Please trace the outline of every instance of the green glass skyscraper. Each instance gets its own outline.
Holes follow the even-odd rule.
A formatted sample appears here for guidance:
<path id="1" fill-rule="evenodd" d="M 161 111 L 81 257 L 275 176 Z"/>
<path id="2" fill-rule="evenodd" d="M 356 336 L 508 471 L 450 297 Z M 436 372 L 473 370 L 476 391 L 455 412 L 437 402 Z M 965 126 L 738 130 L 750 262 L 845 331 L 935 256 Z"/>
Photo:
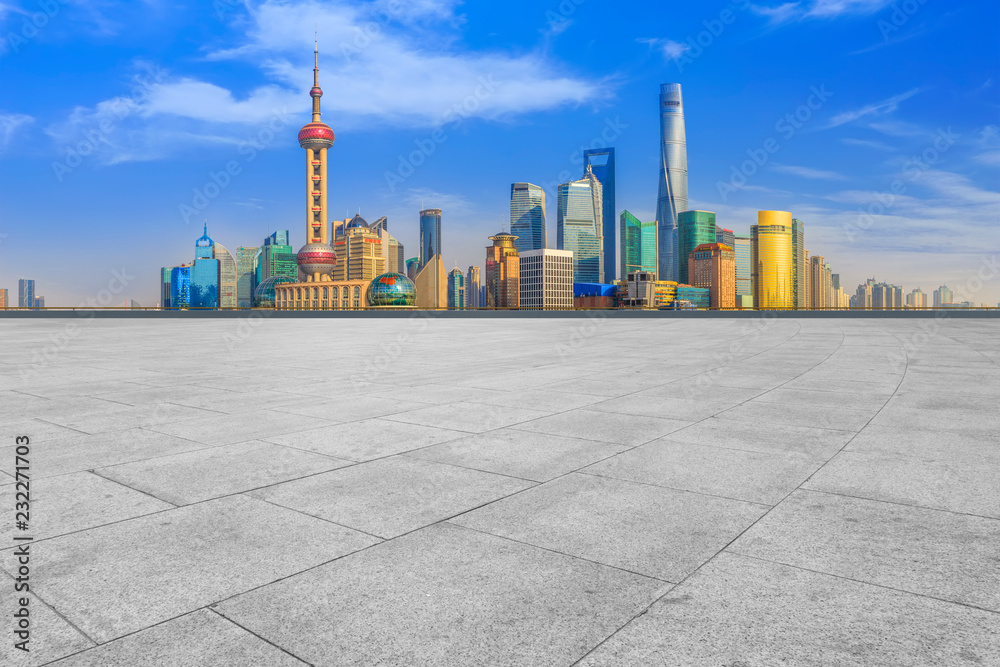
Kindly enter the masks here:
<path id="1" fill-rule="evenodd" d="M 657 274 L 658 249 L 658 222 L 642 222 L 628 211 L 624 210 L 620 216 L 620 253 L 621 279 L 625 280 L 629 273 L 640 272 L 649 272 Z"/>
<path id="2" fill-rule="evenodd" d="M 691 252 L 700 245 L 716 243 L 716 216 L 715 212 L 693 210 L 680 212 L 677 217 L 678 223 L 678 283 L 683 284 L 689 284 L 688 259 Z"/>

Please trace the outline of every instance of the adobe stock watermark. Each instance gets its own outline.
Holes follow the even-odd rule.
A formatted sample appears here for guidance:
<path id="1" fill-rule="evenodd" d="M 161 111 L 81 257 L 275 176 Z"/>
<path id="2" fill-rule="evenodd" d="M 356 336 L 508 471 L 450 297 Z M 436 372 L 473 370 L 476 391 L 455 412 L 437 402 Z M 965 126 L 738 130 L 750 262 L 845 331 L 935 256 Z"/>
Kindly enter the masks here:
<path id="1" fill-rule="evenodd" d="M 406 346 L 412 342 L 415 337 L 427 330 L 433 317 L 426 312 L 418 311 L 406 319 L 406 328 L 397 334 L 394 341 L 390 343 L 383 343 L 378 350 L 370 350 L 375 355 L 370 354 L 366 355 L 364 367 L 351 377 L 351 383 L 354 391 L 360 391 L 384 377 L 391 369 L 392 363 L 401 357 Z"/>
<path id="2" fill-rule="evenodd" d="M 258 154 L 273 143 L 281 130 L 290 124 L 291 118 L 286 108 L 274 112 L 268 122 L 256 132 L 238 145 L 237 152 L 245 157 L 241 160 L 230 160 L 217 171 L 210 170 L 204 183 L 199 187 L 193 188 L 190 203 L 179 203 L 179 213 L 186 225 L 191 222 L 192 217 L 196 217 L 206 209 L 232 182 L 234 178 L 242 173 L 244 166 L 252 162 Z"/>
<path id="3" fill-rule="evenodd" d="M 371 45 L 376 42 L 383 32 L 406 5 L 400 0 L 390 0 L 384 8 L 378 8 L 373 15 L 371 20 L 366 21 L 362 24 L 353 26 L 353 38 L 350 43 L 341 41 L 340 48 L 341 55 L 345 62 L 349 64 Z"/>
<path id="4" fill-rule="evenodd" d="M 729 182 L 717 181 L 716 187 L 723 202 L 727 202 L 729 195 L 738 191 L 745 186 L 748 180 L 767 164 L 771 157 L 781 149 L 781 144 L 777 138 L 773 136 L 765 140 L 760 147 L 745 151 L 749 158 L 738 165 L 732 164 Z M 834 94 L 827 90 L 825 84 L 818 86 L 811 86 L 809 95 L 804 103 L 791 112 L 786 114 L 776 122 L 774 128 L 783 140 L 788 141 L 811 120 Z"/>
<path id="5" fill-rule="evenodd" d="M 500 85 L 491 74 L 479 76 L 479 84 L 471 94 L 455 104 L 443 114 L 439 125 L 426 137 L 414 140 L 415 149 L 406 154 L 399 154 L 396 171 L 384 170 L 384 178 L 390 193 L 394 193 L 398 185 L 402 184 L 436 152 L 437 148 L 448 140 L 448 131 L 457 129 L 480 108 L 483 102 L 491 96 Z"/>
<path id="6" fill-rule="evenodd" d="M 587 340 L 597 334 L 608 318 L 604 311 L 588 312 L 588 321 L 573 326 L 565 341 L 556 345 L 555 350 L 560 359 L 564 360 L 576 353 L 585 345 Z"/>
<path id="7" fill-rule="evenodd" d="M 576 177 L 574 173 L 581 176 L 584 163 L 584 153 L 588 150 L 601 150 L 611 147 L 612 143 L 620 137 L 629 126 L 621 121 L 620 117 L 616 116 L 615 118 L 605 118 L 603 127 L 589 142 L 582 144 L 568 156 L 568 162 L 572 165 L 579 167 L 576 173 L 566 169 L 560 171 L 556 180 L 541 182 L 540 187 L 550 196 L 557 192 L 558 186 Z"/>
<path id="8" fill-rule="evenodd" d="M 903 26 L 907 24 L 913 15 L 917 13 L 922 6 L 926 4 L 927 0 L 902 0 L 904 1 L 891 4 L 892 11 L 888 20 L 881 19 L 877 22 L 877 26 L 885 42 L 889 41 L 892 34 L 899 31 Z"/>
<path id="9" fill-rule="evenodd" d="M 712 46 L 715 42 L 725 31 L 727 27 L 735 23 L 739 12 L 748 9 L 751 5 L 750 0 L 735 0 L 723 8 L 714 19 L 707 19 L 702 22 L 704 29 L 693 35 L 689 35 L 683 42 L 675 42 L 668 44 L 674 51 L 671 57 L 679 72 L 683 72 L 685 67 L 692 64 Z"/>
<path id="10" fill-rule="evenodd" d="M 144 64 L 148 75 L 135 77 L 137 82 L 130 91 L 128 97 L 118 97 L 108 108 L 113 116 L 101 118 L 97 125 L 83 132 L 83 138 L 74 145 L 66 145 L 63 150 L 64 156 L 63 161 L 53 161 L 51 166 L 57 181 L 61 183 L 65 177 L 83 164 L 84 160 L 95 153 L 102 143 L 113 146 L 107 137 L 115 132 L 120 122 L 137 111 L 142 102 L 146 100 L 152 87 L 163 80 L 165 72 L 154 65 Z"/>
<path id="11" fill-rule="evenodd" d="M 20 49 L 39 34 L 61 10 L 63 6 L 70 4 L 70 0 L 39 0 L 35 3 L 40 11 L 22 11 L 23 17 L 17 32 L 8 32 L 0 42 L 0 54 L 5 54 L 9 51 L 15 53 L 19 53 Z"/>
<path id="12" fill-rule="evenodd" d="M 70 320 L 59 333 L 51 333 L 41 348 L 32 353 L 30 365 L 21 368 L 20 375 L 22 379 L 32 378 L 55 362 L 59 355 L 81 334 L 82 330 L 78 322 Z M 76 306 L 92 310 L 78 311 L 74 314 L 88 322 L 95 320 L 94 309 L 106 308 L 135 280 L 135 276 L 128 273 L 124 266 L 119 270 L 112 270 L 108 285 Z"/>
<path id="13" fill-rule="evenodd" d="M 866 208 L 855 212 L 856 219 L 843 227 L 847 240 L 852 243 L 864 236 L 874 225 L 876 216 L 884 215 L 896 204 L 897 198 L 905 194 L 908 189 L 907 183 L 916 182 L 928 171 L 942 160 L 944 155 L 957 141 L 961 137 L 949 128 L 939 129 L 933 143 L 917 155 L 912 156 L 902 166 L 904 176 L 891 181 L 888 190 L 872 193 L 872 199 Z"/>
<path id="14" fill-rule="evenodd" d="M 545 19 L 547 23 L 549 32 L 555 34 L 562 32 L 568 27 L 571 18 L 578 8 L 586 2 L 586 0 L 561 0 L 555 10 L 551 9 L 545 10 Z"/>

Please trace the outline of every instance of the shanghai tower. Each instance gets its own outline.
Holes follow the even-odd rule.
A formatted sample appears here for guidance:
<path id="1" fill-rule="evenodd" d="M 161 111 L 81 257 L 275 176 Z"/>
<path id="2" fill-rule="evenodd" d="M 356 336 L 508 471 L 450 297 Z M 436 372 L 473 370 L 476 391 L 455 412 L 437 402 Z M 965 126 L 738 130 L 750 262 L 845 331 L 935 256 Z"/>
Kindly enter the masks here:
<path id="1" fill-rule="evenodd" d="M 659 280 L 678 281 L 680 263 L 688 260 L 678 256 L 678 228 L 677 217 L 679 213 L 688 210 L 688 174 L 683 104 L 680 84 L 662 84 L 659 95 L 661 140 L 660 153 L 659 190 L 657 205 Z"/>

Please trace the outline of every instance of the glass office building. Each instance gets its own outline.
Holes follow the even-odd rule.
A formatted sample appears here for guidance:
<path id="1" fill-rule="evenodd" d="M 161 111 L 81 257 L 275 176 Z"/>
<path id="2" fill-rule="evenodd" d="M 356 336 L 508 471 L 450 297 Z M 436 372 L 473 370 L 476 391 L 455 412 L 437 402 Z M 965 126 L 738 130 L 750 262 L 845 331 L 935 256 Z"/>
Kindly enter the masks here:
<path id="1" fill-rule="evenodd" d="M 601 185 L 588 166 L 583 179 L 561 184 L 558 189 L 557 249 L 572 251 L 574 256 L 574 282 L 583 283 L 600 283 L 603 275 L 603 226 L 602 222 L 603 206 Z"/>
<path id="2" fill-rule="evenodd" d="M 456 267 L 449 273 L 447 287 L 448 291 L 447 300 L 447 308 L 453 310 L 463 310 L 467 307 L 465 276 L 460 269 Z"/>
<path id="3" fill-rule="evenodd" d="M 710 309 L 710 290 L 707 288 L 702 288 L 685 285 L 678 285 L 676 289 L 675 308 L 682 309 Z"/>
<path id="4" fill-rule="evenodd" d="M 160 307 L 166 309 L 171 308 L 171 279 L 172 267 L 161 267 L 160 303 Z"/>
<path id="5" fill-rule="evenodd" d="M 735 236 L 734 240 L 736 284 L 736 293 L 739 303 L 739 297 L 748 297 L 752 295 L 751 274 L 751 256 L 750 237 Z"/>
<path id="6" fill-rule="evenodd" d="M 214 258 L 214 241 L 207 235 L 207 224 L 202 237 L 196 241 L 194 265 L 190 268 L 190 297 L 189 306 L 195 308 L 217 308 L 219 304 L 219 261 Z"/>
<path id="7" fill-rule="evenodd" d="M 18 284 L 18 308 L 33 308 L 35 301 L 35 280 L 29 279 L 19 279 Z"/>
<path id="8" fill-rule="evenodd" d="M 515 244 L 519 252 L 523 252 L 545 248 L 547 244 L 545 205 L 545 192 L 541 187 L 528 183 L 513 183 L 511 187 L 510 204 L 510 232 L 518 238 Z"/>
<path id="9" fill-rule="evenodd" d="M 584 151 L 585 168 L 589 166 L 602 187 L 602 222 L 604 283 L 609 284 L 615 282 L 615 271 L 618 260 L 616 250 L 615 221 L 616 217 L 615 182 L 615 149 L 611 147 L 600 149 L 589 149 Z"/>
<path id="10" fill-rule="evenodd" d="M 191 266 L 180 266 L 171 269 L 170 290 L 170 299 L 171 307 L 176 309 L 189 307 L 190 303 L 191 273 Z"/>
<path id="11" fill-rule="evenodd" d="M 659 191 L 656 211 L 659 224 L 659 274 L 661 280 L 677 281 L 680 267 L 686 263 L 686 256 L 681 256 L 678 250 L 677 217 L 680 212 L 688 210 L 688 179 L 686 138 L 681 84 L 662 84 L 659 97 L 660 137 Z"/>
<path id="12" fill-rule="evenodd" d="M 751 274 L 754 304 L 758 310 L 779 309 L 794 309 L 793 273 L 794 269 L 791 213 L 779 211 L 759 211 L 758 216 L 758 224 L 751 227 Z"/>
<path id="13" fill-rule="evenodd" d="M 237 264 L 232 254 L 221 244 L 216 243 L 213 247 L 214 259 L 218 260 L 219 276 L 218 274 L 219 308 L 237 308 Z"/>
<path id="14" fill-rule="evenodd" d="M 479 266 L 469 266 L 467 273 L 466 291 L 467 295 L 467 308 L 480 308 L 484 306 L 481 296 L 481 274 Z"/>
<path id="15" fill-rule="evenodd" d="M 240 308 L 250 308 L 253 304 L 253 291 L 255 287 L 254 274 L 254 258 L 259 251 L 259 247 L 239 247 L 237 250 L 236 267 L 237 275 L 237 306 Z"/>
<path id="16" fill-rule="evenodd" d="M 677 232 L 678 236 L 678 255 L 679 261 L 677 281 L 682 284 L 689 284 L 690 280 L 688 268 L 688 262 L 690 255 L 699 245 L 716 243 L 716 213 L 708 211 L 683 211 L 678 214 Z"/>
<path id="17" fill-rule="evenodd" d="M 619 222 L 620 234 L 620 255 L 621 275 L 624 281 L 630 273 L 641 272 L 649 272 L 657 274 L 658 228 L 657 222 L 642 222 L 627 210 L 621 213 Z"/>
<path id="18" fill-rule="evenodd" d="M 417 270 L 421 269 L 430 261 L 433 256 L 441 254 L 441 209 L 427 209 L 420 212 L 419 224 L 420 232 L 419 263 Z"/>

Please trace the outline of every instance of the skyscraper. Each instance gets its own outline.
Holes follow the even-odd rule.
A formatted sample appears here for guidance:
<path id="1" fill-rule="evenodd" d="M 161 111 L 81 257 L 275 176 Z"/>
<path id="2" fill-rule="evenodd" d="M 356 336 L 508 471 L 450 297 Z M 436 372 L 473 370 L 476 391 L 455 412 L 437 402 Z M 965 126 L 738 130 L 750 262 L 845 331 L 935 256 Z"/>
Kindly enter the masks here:
<path id="1" fill-rule="evenodd" d="M 415 306 L 419 309 L 444 309 L 448 307 L 448 276 L 440 255 L 434 255 L 426 263 L 417 273 L 414 281 L 416 292 Z"/>
<path id="2" fill-rule="evenodd" d="M 697 246 L 690 254 L 688 274 L 691 286 L 709 289 L 709 306 L 714 309 L 732 309 L 736 307 L 735 288 L 735 252 L 728 246 L 718 243 L 710 243 Z"/>
<path id="3" fill-rule="evenodd" d="M 441 209 L 427 209 L 420 212 L 420 241 L 418 270 L 422 268 L 433 256 L 441 254 Z"/>
<path id="4" fill-rule="evenodd" d="M 517 236 L 516 246 L 520 252 L 539 249 L 547 247 L 547 241 L 545 207 L 545 192 L 541 187 L 528 183 L 511 183 L 510 213 L 511 234 Z"/>
<path id="5" fill-rule="evenodd" d="M 519 255 L 515 245 L 516 237 L 503 231 L 489 238 L 494 244 L 486 248 L 487 254 L 485 270 L 485 290 L 486 294 L 485 307 L 506 309 L 519 307 Z"/>
<path id="6" fill-rule="evenodd" d="M 219 303 L 219 308 L 237 308 L 237 269 L 236 262 L 231 253 L 221 244 L 216 243 L 213 247 L 213 256 L 218 262 L 219 277 L 218 275 Z"/>
<path id="7" fill-rule="evenodd" d="M 549 249 L 540 249 L 518 254 L 519 268 L 519 308 L 526 310 L 557 310 L 573 308 L 573 253 L 568 251 Z"/>
<path id="8" fill-rule="evenodd" d="M 682 284 L 690 284 L 690 279 L 688 273 L 690 254 L 700 245 L 716 243 L 716 216 L 715 212 L 691 210 L 693 211 L 682 211 L 677 214 L 677 251 L 680 263 L 678 267 L 677 277 L 668 280 L 675 280 Z"/>
<path id="9" fill-rule="evenodd" d="M 826 283 L 825 269 L 826 265 L 824 256 L 812 255 L 809 261 L 809 282 L 812 287 L 810 291 L 811 300 L 802 307 L 806 308 L 820 310 L 829 308 L 834 306 L 829 298 L 831 296 L 825 288 Z M 797 304 L 795 308 L 800 308 Z"/>
<path id="10" fill-rule="evenodd" d="M 589 149 L 584 151 L 585 167 L 589 166 L 602 187 L 602 233 L 603 255 L 603 282 L 607 284 L 614 282 L 618 259 L 616 251 L 615 232 L 616 207 L 615 190 L 615 149 L 611 147 L 600 149 Z"/>
<path id="11" fill-rule="evenodd" d="M 659 224 L 659 280 L 678 281 L 680 266 L 686 263 L 686 257 L 681 258 L 678 251 L 677 214 L 688 209 L 688 179 L 686 138 L 681 84 L 661 84 L 659 97 L 660 133 L 659 191 L 656 211 Z"/>
<path id="12" fill-rule="evenodd" d="M 237 250 L 236 269 L 237 273 L 237 306 L 240 308 L 248 308 L 252 307 L 253 291 L 255 287 L 253 266 L 254 258 L 260 248 L 256 247 L 239 247 Z"/>
<path id="13" fill-rule="evenodd" d="M 735 236 L 734 231 L 722 228 L 717 225 L 716 228 L 716 242 L 733 248 L 735 245 Z"/>
<path id="14" fill-rule="evenodd" d="M 208 236 L 206 223 L 203 235 L 196 242 L 194 263 L 190 271 L 190 306 L 194 308 L 219 308 L 219 261 L 214 258 L 214 241 Z"/>
<path id="15" fill-rule="evenodd" d="M 334 281 L 355 281 L 360 280 L 369 281 L 386 272 L 387 260 L 382 246 L 383 242 L 382 235 L 369 227 L 368 223 L 358 213 L 347 224 L 337 227 L 337 234 L 333 243 L 336 260 L 332 273 Z"/>
<path id="16" fill-rule="evenodd" d="M 0 309 L 5 309 L 9 307 L 9 294 L 7 288 L 0 288 Z"/>
<path id="17" fill-rule="evenodd" d="M 29 279 L 19 279 L 18 284 L 18 308 L 33 308 L 35 299 L 35 280 Z"/>
<path id="18" fill-rule="evenodd" d="M 448 274 L 448 295 L 447 302 L 449 310 L 463 310 L 467 307 L 465 277 L 462 271 L 457 266 Z"/>
<path id="19" fill-rule="evenodd" d="M 381 238 L 382 244 L 383 255 L 386 261 L 386 272 L 405 274 L 405 268 L 404 247 L 388 230 L 388 226 L 387 217 L 384 216 L 369 225 L 369 228 Z"/>
<path id="20" fill-rule="evenodd" d="M 736 289 L 737 303 L 740 307 L 744 307 L 744 303 L 748 298 L 752 304 L 751 256 L 751 241 L 749 237 L 739 236 L 735 236 L 734 240 Z"/>
<path id="21" fill-rule="evenodd" d="M 588 164 L 582 179 L 561 184 L 558 188 L 557 249 L 572 251 L 574 256 L 574 282 L 589 283 L 599 283 L 604 275 L 603 264 L 603 228 L 602 219 L 603 211 L 602 188 Z"/>
<path id="22" fill-rule="evenodd" d="M 467 273 L 467 278 L 466 287 L 468 306 L 470 308 L 479 308 L 483 307 L 483 302 L 481 298 L 481 289 L 480 266 L 469 266 Z"/>
<path id="23" fill-rule="evenodd" d="M 191 265 L 182 265 L 171 269 L 171 290 L 170 299 L 171 307 L 175 309 L 188 308 L 190 304 L 191 278 Z"/>
<path id="24" fill-rule="evenodd" d="M 951 305 L 954 299 L 952 290 L 945 285 L 943 285 L 933 292 L 933 304 L 935 308 Z"/>
<path id="25" fill-rule="evenodd" d="M 922 309 L 927 307 L 928 301 L 927 295 L 919 288 L 915 288 L 911 293 L 906 296 L 906 307 Z"/>
<path id="26" fill-rule="evenodd" d="M 172 267 L 161 267 L 160 282 L 160 307 L 164 309 L 171 309 L 171 279 Z"/>
<path id="27" fill-rule="evenodd" d="M 621 213 L 619 225 L 620 229 L 621 279 L 627 279 L 628 274 L 639 271 L 657 273 L 658 231 L 658 222 L 642 222 L 626 210 Z"/>
<path id="28" fill-rule="evenodd" d="M 406 269 L 405 274 L 411 281 L 415 279 L 416 275 L 419 265 L 419 258 L 415 258 L 406 259 L 405 264 Z"/>
<path id="29" fill-rule="evenodd" d="M 794 308 L 794 299 L 792 278 L 793 266 L 791 213 L 778 211 L 758 211 L 758 224 L 751 227 L 751 274 L 755 307 L 759 310 L 790 309 Z"/>
<path id="30" fill-rule="evenodd" d="M 810 307 L 810 303 L 807 286 L 807 273 L 810 269 L 804 240 L 804 223 L 800 220 L 792 218 L 793 268 L 793 297 L 795 309 L 805 309 Z"/>

